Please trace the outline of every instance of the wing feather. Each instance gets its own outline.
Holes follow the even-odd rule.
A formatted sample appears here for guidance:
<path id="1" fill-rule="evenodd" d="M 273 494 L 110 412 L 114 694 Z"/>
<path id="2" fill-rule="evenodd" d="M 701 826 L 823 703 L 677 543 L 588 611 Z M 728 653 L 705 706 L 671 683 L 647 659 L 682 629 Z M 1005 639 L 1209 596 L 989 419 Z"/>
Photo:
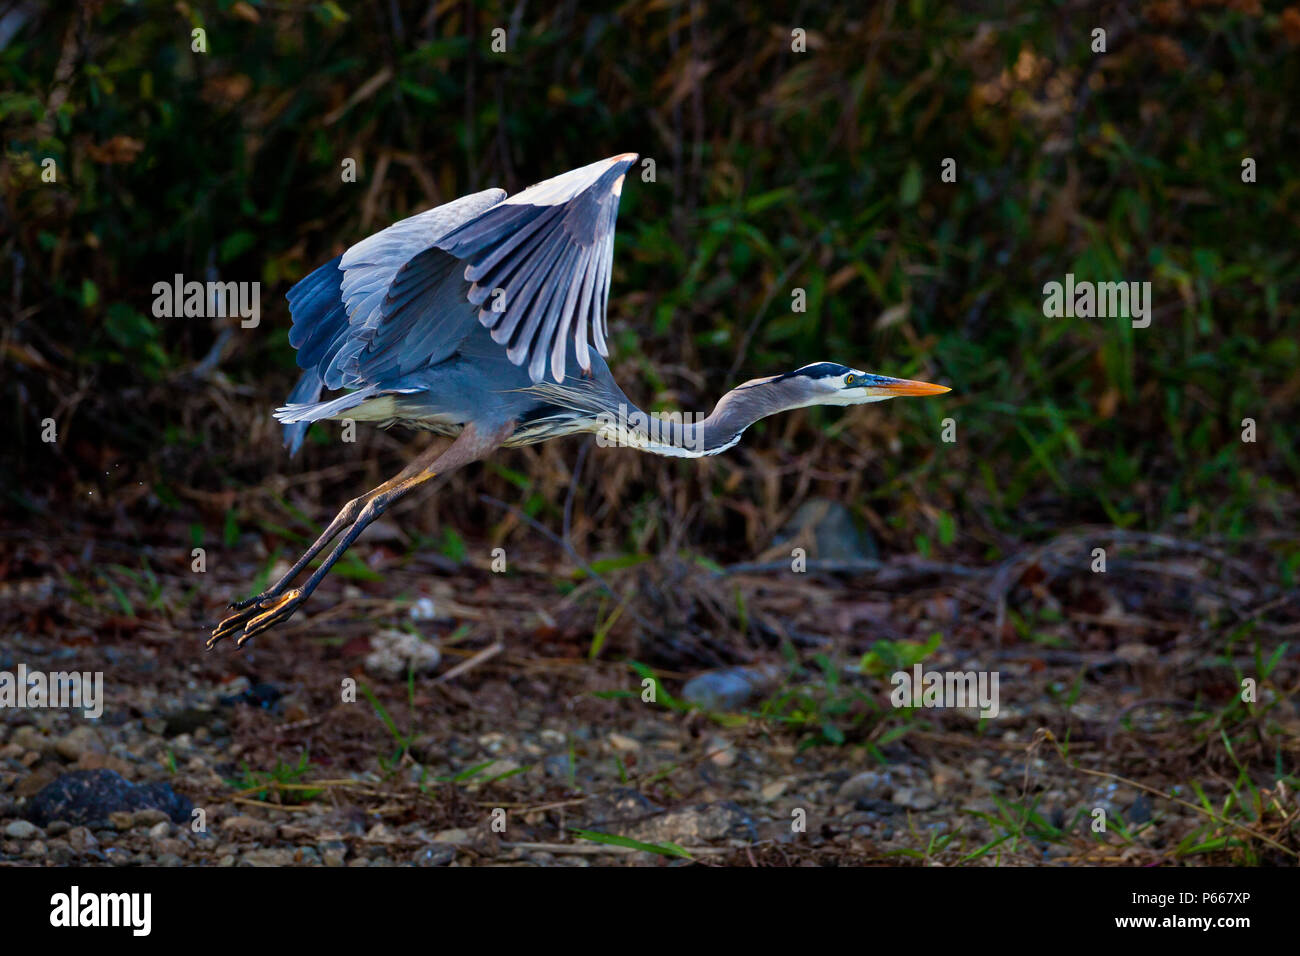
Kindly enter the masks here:
<path id="1" fill-rule="evenodd" d="M 570 342 L 580 368 L 591 370 L 590 346 L 608 355 L 607 303 L 610 290 L 615 225 L 623 177 L 637 157 L 625 154 L 562 174 L 508 198 L 501 189 L 486 189 L 401 221 L 361 241 L 296 284 L 287 294 L 294 321 L 289 340 L 298 352 L 298 363 L 328 389 L 374 386 L 453 355 L 477 319 L 513 364 L 527 367 L 530 378 L 539 383 L 549 373 L 556 382 L 563 382 Z M 505 309 L 494 312 L 488 297 L 501 288 Z"/>
<path id="2" fill-rule="evenodd" d="M 504 311 L 479 310 L 479 320 L 492 331 L 493 340 L 506 347 L 510 362 L 527 366 L 531 380 L 542 381 L 548 369 L 557 382 L 562 382 L 570 335 L 581 369 L 590 370 L 589 341 L 601 355 L 608 355 L 607 305 L 610 288 L 614 233 L 623 178 L 637 155 L 624 154 L 558 176 L 516 194 L 454 230 L 437 245 L 466 262 L 465 278 L 472 283 L 470 301 L 482 305 L 491 289 L 504 289 Z"/>

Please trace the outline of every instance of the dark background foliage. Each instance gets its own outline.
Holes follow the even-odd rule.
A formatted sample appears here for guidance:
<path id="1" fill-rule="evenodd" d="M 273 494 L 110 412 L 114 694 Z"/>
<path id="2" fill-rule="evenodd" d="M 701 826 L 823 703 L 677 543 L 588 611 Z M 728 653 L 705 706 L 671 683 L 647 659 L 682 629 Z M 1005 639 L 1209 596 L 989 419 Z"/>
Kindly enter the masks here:
<path id="1" fill-rule="evenodd" d="M 380 479 L 424 438 L 365 430 L 354 446 L 317 425 L 302 462 L 283 459 L 270 413 L 295 379 L 282 292 L 318 263 L 387 223 L 491 183 L 512 189 L 625 149 L 655 159 L 656 182 L 630 181 L 623 200 L 611 303 L 615 372 L 646 407 L 703 410 L 737 381 L 822 359 L 951 383 L 951 396 L 846 412 L 816 409 L 760 424 L 736 453 L 703 466 L 601 451 L 578 497 L 576 535 L 613 549 L 663 547 L 674 524 L 703 551 L 747 555 L 808 495 L 840 498 L 896 548 L 998 555 L 1007 543 L 1077 522 L 1239 537 L 1294 516 L 1296 371 L 1297 63 L 1300 11 L 1252 1 L 1127 4 L 809 4 L 788 13 L 768 5 L 633 2 L 599 8 L 570 1 L 549 9 L 491 3 L 91 3 L 43 8 L 6 3 L 13 34 L 0 57 L 5 144 L 0 348 L 6 511 L 16 520 L 57 517 L 68 502 L 147 514 L 204 503 L 202 522 L 239 522 L 265 476 L 342 464 Z M 1041 286 L 1070 272 L 1092 281 L 1151 280 L 1156 312 L 1148 330 L 1114 319 L 1044 319 Z M 262 281 L 263 324 L 152 317 L 152 284 L 173 276 Z M 557 519 L 576 443 L 508 454 L 472 482 L 546 520 Z M 503 519 L 461 493 L 418 508 L 426 525 Z M 318 489 L 326 506 L 360 482 L 347 471 Z M 1300 550 L 1278 544 L 1279 569 L 1289 576 Z M 1107 53 L 1091 52 L 1091 30 L 1107 27 Z M 192 28 L 206 29 L 208 53 L 190 52 Z M 807 53 L 791 52 L 791 28 L 807 29 Z M 956 420 L 957 443 L 938 441 L 942 418 Z M 1239 440 L 1244 417 L 1258 421 L 1258 443 Z M 493 28 L 507 29 L 508 53 L 490 51 Z M 939 181 L 944 157 L 957 160 L 957 183 Z M 40 441 L 44 418 L 57 420 L 59 442 Z M 57 160 L 58 182 L 41 182 L 43 158 Z M 1242 183 L 1242 158 L 1257 161 L 1258 182 Z M 340 181 L 344 157 L 358 161 L 357 182 Z M 790 310 L 794 288 L 807 290 L 807 312 Z"/>

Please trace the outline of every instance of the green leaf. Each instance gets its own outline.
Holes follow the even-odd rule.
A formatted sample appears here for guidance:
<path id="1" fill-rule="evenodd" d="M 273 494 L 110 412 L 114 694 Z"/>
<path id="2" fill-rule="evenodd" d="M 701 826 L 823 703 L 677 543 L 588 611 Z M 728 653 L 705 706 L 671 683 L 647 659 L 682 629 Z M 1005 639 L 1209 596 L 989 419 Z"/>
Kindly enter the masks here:
<path id="1" fill-rule="evenodd" d="M 220 243 L 219 260 L 224 263 L 233 260 L 255 246 L 256 238 L 252 232 L 241 230 L 228 236 Z"/>
<path id="2" fill-rule="evenodd" d="M 903 206 L 911 206 L 916 204 L 920 197 L 922 189 L 921 169 L 917 161 L 912 161 L 905 170 L 900 186 L 900 201 Z"/>
<path id="3" fill-rule="evenodd" d="M 694 859 L 689 852 L 675 843 L 667 842 L 661 844 L 647 843 L 627 837 L 580 829 L 570 829 L 572 833 L 584 839 L 603 844 L 620 846 L 677 858 Z"/>

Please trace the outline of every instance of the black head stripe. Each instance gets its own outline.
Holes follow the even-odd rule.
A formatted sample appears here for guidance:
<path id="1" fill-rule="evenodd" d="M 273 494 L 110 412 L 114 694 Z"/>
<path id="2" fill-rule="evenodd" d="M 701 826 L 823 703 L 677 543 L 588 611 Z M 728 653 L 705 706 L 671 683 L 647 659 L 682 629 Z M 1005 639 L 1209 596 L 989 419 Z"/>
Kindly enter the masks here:
<path id="1" fill-rule="evenodd" d="M 842 365 L 828 362 L 822 362 L 809 365 L 778 376 L 774 381 L 781 381 L 797 377 L 821 378 L 842 376 L 850 373 L 852 370 Z"/>

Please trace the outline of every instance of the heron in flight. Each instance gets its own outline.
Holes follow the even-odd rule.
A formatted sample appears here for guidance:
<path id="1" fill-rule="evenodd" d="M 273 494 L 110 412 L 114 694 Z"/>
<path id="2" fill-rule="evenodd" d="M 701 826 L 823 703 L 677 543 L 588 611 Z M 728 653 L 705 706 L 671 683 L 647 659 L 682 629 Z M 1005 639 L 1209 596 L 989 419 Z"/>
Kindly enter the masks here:
<path id="1" fill-rule="evenodd" d="M 639 156 L 628 152 L 557 176 L 509 197 L 496 187 L 469 195 L 396 223 L 365 239 L 308 275 L 287 292 L 292 319 L 289 339 L 303 373 L 277 418 L 284 426 L 286 445 L 296 454 L 311 421 L 349 419 L 387 426 L 399 423 L 455 439 L 445 448 L 435 445 L 418 456 L 396 476 L 346 504 L 315 542 L 269 590 L 231 605 L 233 612 L 215 627 L 207 645 L 237 633 L 238 646 L 294 614 L 362 531 L 399 499 L 421 485 L 485 457 L 498 448 L 531 444 L 566 435 L 595 432 L 605 444 L 622 444 L 660 455 L 700 458 L 734 447 L 751 423 L 780 412 L 815 405 L 853 405 L 950 391 L 944 386 L 883 376 L 825 361 L 745 383 L 724 394 L 708 416 L 693 422 L 645 415 L 623 394 L 603 359 L 608 355 L 606 315 L 618 203 L 627 171 Z M 290 585 L 338 536 L 339 541 L 300 587 Z M 344 393 L 322 400 L 323 389 Z"/>

